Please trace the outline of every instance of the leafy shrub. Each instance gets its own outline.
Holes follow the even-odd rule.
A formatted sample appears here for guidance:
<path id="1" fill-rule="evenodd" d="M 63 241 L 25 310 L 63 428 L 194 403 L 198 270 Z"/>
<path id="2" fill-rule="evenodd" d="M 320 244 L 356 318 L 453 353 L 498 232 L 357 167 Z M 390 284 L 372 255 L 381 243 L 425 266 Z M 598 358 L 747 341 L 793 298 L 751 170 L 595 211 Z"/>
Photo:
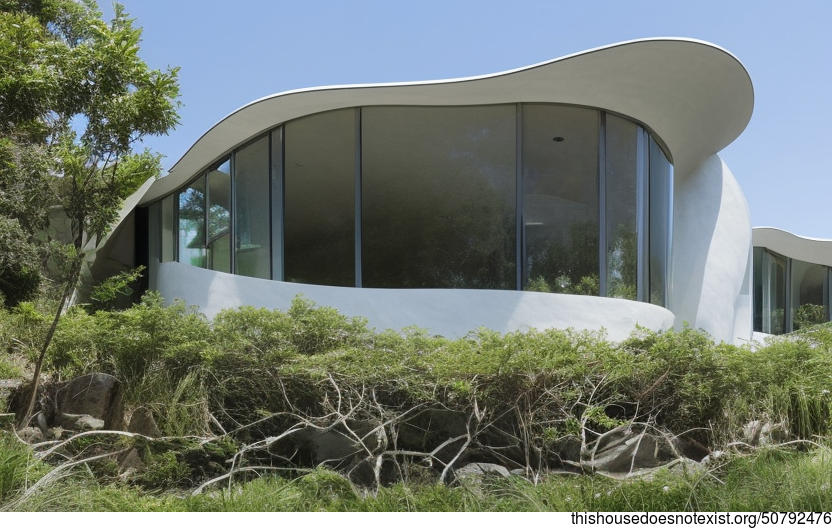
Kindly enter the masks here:
<path id="1" fill-rule="evenodd" d="M 100 310 L 105 310 L 110 311 L 118 308 L 123 309 L 128 308 L 132 302 L 131 297 L 135 287 L 145 270 L 145 266 L 139 266 L 129 271 L 123 271 L 113 276 L 109 277 L 93 288 L 90 294 L 91 303 L 89 309 L 93 312 Z"/>

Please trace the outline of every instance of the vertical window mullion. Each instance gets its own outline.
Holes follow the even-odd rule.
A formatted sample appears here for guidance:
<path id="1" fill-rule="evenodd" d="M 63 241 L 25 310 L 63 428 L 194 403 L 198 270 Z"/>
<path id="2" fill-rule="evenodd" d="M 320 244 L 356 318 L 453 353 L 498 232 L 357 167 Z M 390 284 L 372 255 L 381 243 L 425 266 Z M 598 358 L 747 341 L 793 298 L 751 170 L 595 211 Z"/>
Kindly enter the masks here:
<path id="1" fill-rule="evenodd" d="M 284 281 L 284 194 L 285 187 L 284 148 L 285 142 L 284 125 L 272 132 L 270 142 L 271 219 L 272 227 L 272 280 Z"/>
<path id="2" fill-rule="evenodd" d="M 361 107 L 356 107 L 355 112 L 355 212 L 354 216 L 355 226 L 355 254 L 354 258 L 355 262 L 355 287 L 362 288 L 362 141 L 361 132 L 362 118 Z"/>
<path id="3" fill-rule="evenodd" d="M 229 165 L 229 197 L 228 202 L 229 230 L 228 234 L 229 238 L 229 256 L 230 260 L 229 265 L 230 273 L 237 274 L 236 265 L 236 221 L 235 217 L 236 207 L 236 187 L 235 183 L 236 165 L 236 151 L 233 151 L 230 156 Z"/>
<path id="4" fill-rule="evenodd" d="M 524 194 L 522 172 L 523 163 L 522 148 L 522 103 L 516 104 L 516 145 L 515 150 L 516 164 L 515 163 L 516 194 L 516 289 L 522 292 L 524 283 L 525 243 L 524 214 Z"/>
<path id="5" fill-rule="evenodd" d="M 599 296 L 604 297 L 608 296 L 607 275 L 607 254 L 608 250 L 607 235 L 606 204 L 606 113 L 600 110 L 599 116 L 598 182 L 599 206 Z"/>
<path id="6" fill-rule="evenodd" d="M 793 299 L 792 286 L 792 258 L 785 258 L 784 275 L 784 320 L 783 325 L 785 334 L 794 331 L 793 324 L 792 303 Z"/>
<path id="7" fill-rule="evenodd" d="M 638 227 L 637 250 L 637 300 L 644 302 L 649 302 L 649 193 L 649 147 L 645 130 L 639 126 L 637 137 L 637 223 Z"/>

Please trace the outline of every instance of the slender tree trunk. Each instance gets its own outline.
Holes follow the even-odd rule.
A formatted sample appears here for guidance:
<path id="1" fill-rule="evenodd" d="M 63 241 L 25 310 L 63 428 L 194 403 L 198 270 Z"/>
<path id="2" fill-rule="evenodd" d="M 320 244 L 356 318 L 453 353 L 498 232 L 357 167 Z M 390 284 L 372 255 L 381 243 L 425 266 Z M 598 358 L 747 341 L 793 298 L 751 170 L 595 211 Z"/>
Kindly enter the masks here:
<path id="1" fill-rule="evenodd" d="M 71 279 L 68 280 L 64 291 L 52 322 L 46 335 L 39 355 L 35 365 L 35 369 L 30 397 L 26 412 L 18 425 L 20 427 L 27 427 L 31 419 L 37 397 L 37 392 L 45 356 L 65 307 L 66 303 L 77 285 L 81 267 L 82 257 L 78 256 L 72 266 L 71 271 Z"/>

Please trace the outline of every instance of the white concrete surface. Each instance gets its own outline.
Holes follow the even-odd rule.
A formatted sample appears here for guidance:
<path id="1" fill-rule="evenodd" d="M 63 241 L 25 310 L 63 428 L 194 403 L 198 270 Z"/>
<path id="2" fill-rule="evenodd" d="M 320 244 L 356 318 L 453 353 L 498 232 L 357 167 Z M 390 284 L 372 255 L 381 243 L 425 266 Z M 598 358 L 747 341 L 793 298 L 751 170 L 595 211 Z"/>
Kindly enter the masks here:
<path id="1" fill-rule="evenodd" d="M 301 294 L 321 306 L 332 306 L 345 315 L 367 317 L 370 326 L 380 331 L 387 329 L 399 330 L 410 325 L 427 329 L 430 333 L 452 338 L 461 337 L 482 326 L 503 333 L 532 329 L 567 328 L 596 330 L 605 329 L 609 340 L 620 341 L 627 338 L 637 325 L 656 331 L 673 328 L 674 315 L 666 309 L 650 304 L 620 299 L 546 293 L 511 291 L 444 289 L 384 289 L 335 287 L 299 284 L 250 278 L 202 269 L 175 262 L 158 264 L 157 286 L 169 303 L 179 298 L 212 318 L 224 309 L 244 305 L 286 310 L 295 296 Z"/>
<path id="2" fill-rule="evenodd" d="M 832 240 L 804 237 L 780 229 L 769 227 L 754 227 L 753 232 L 753 246 L 758 247 L 763 247 L 787 257 L 815 264 L 832 266 Z"/>
<path id="3" fill-rule="evenodd" d="M 750 214 L 746 200 L 735 178 L 719 156 L 713 154 L 688 176 L 677 174 L 675 180 L 671 310 L 676 316 L 676 328 L 681 327 L 684 322 L 706 331 L 718 340 L 736 343 L 746 343 L 752 335 L 751 240 Z"/>

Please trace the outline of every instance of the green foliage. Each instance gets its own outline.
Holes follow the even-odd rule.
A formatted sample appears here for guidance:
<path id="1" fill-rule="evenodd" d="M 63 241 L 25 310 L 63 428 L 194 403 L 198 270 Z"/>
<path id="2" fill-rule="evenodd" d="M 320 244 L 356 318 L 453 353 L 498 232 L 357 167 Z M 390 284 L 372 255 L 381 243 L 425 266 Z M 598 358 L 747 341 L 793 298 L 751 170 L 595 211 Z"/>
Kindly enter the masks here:
<path id="1" fill-rule="evenodd" d="M 796 330 L 820 324 L 827 322 L 826 311 L 824 306 L 810 303 L 806 303 L 798 307 L 794 312 L 793 319 L 794 329 Z"/>
<path id="2" fill-rule="evenodd" d="M 0 294 L 6 307 L 13 308 L 21 302 L 31 300 L 37 293 L 41 281 L 39 260 L 36 246 L 31 244 L 19 223 L 17 219 L 0 216 Z"/>
<path id="3" fill-rule="evenodd" d="M 144 486 L 153 489 L 159 489 L 174 488 L 184 484 L 191 473 L 190 469 L 185 463 L 178 459 L 177 455 L 172 451 L 166 451 L 158 455 L 151 456 L 146 468 L 142 473 L 140 483 Z"/>
<path id="4" fill-rule="evenodd" d="M 93 311 L 102 310 L 114 310 L 121 299 L 129 299 L 133 292 L 131 285 L 135 285 L 141 277 L 144 271 L 144 266 L 139 266 L 130 271 L 123 271 L 102 281 L 99 285 L 93 288 L 89 298 L 92 300 L 91 308 Z"/>

